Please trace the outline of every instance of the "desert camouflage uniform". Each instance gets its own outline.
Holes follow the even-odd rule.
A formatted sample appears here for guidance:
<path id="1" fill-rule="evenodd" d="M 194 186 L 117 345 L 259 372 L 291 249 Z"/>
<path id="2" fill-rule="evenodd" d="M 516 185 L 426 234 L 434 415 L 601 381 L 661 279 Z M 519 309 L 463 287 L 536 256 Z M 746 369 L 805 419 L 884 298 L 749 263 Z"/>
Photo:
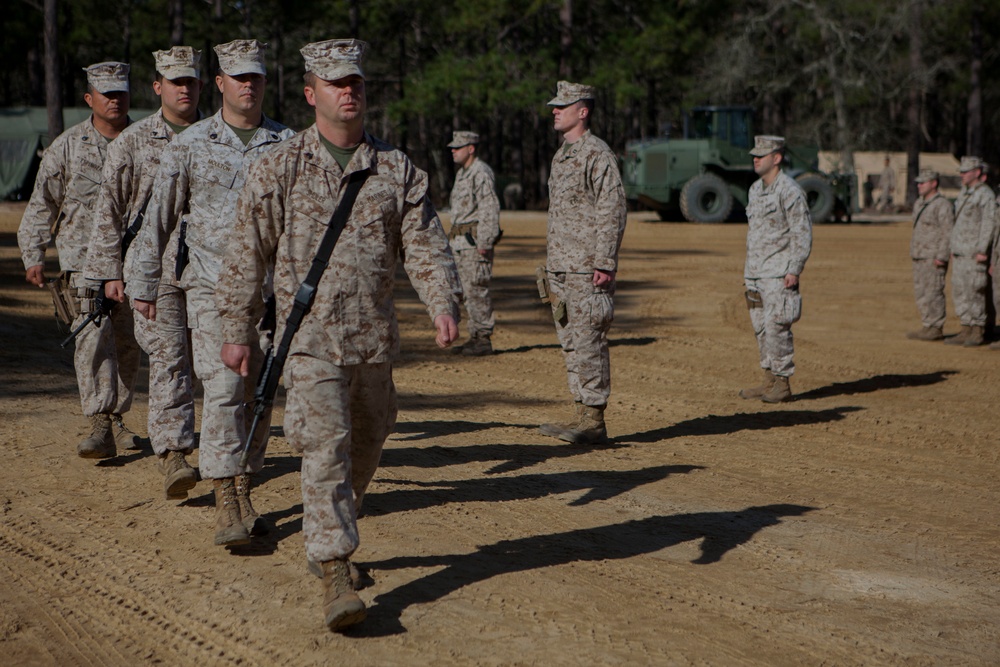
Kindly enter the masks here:
<path id="1" fill-rule="evenodd" d="M 287 397 L 284 428 L 291 444 L 302 452 L 303 528 L 307 557 L 317 563 L 350 556 L 358 545 L 356 512 L 377 466 L 382 447 L 396 420 L 396 397 L 391 371 L 400 343 L 393 299 L 394 276 L 401 254 L 408 275 L 431 316 L 450 315 L 457 318 L 460 285 L 445 233 L 427 195 L 428 179 L 402 152 L 367 134 L 344 171 L 320 142 L 319 132 L 314 125 L 254 163 L 239 201 L 238 228 L 229 247 L 216 295 L 226 343 L 254 345 L 254 324 L 262 306 L 259 288 L 273 259 L 278 329 L 275 336 L 280 339 L 296 293 L 309 270 L 319 244 L 353 171 L 371 170 L 316 291 L 315 301 L 293 340 L 284 375 Z"/>
<path id="2" fill-rule="evenodd" d="M 54 237 L 61 270 L 69 272 L 70 285 L 81 295 L 100 289 L 100 285 L 84 279 L 83 271 L 101 179 L 101 171 L 110 142 L 95 129 L 91 118 L 69 129 L 58 137 L 44 153 L 31 197 L 17 234 L 25 269 L 44 263 L 45 250 Z M 83 414 L 88 417 L 97 414 L 122 414 L 129 409 L 138 372 L 140 352 L 132 331 L 132 314 L 128 308 L 116 307 L 109 318 L 103 318 L 100 327 L 89 325 L 81 331 L 75 341 L 74 361 Z M 74 329 L 86 319 L 93 302 L 90 296 L 83 299 L 83 312 L 72 324 Z"/>
<path id="3" fill-rule="evenodd" d="M 597 288 L 592 283 L 595 269 L 611 272 L 617 271 L 619 251 L 626 223 L 626 203 L 616 158 L 606 143 L 587 131 L 576 142 L 564 144 L 554 155 L 548 184 L 550 201 L 548 216 L 546 270 L 548 274 L 557 335 L 564 354 L 570 390 L 576 402 L 593 407 L 602 407 L 607 404 L 611 387 L 610 364 L 607 335 L 614 316 L 613 298 L 615 282 Z M 562 320 L 560 304 L 564 304 L 566 316 Z"/>
<path id="4" fill-rule="evenodd" d="M 956 311 L 962 326 L 984 326 L 986 321 L 986 306 L 987 262 L 976 262 L 975 255 L 980 253 L 989 256 L 992 238 L 994 231 L 997 206 L 992 190 L 984 184 L 979 183 L 969 188 L 963 187 L 955 203 L 955 223 L 950 235 L 950 244 L 953 261 L 952 288 Z"/>
<path id="5" fill-rule="evenodd" d="M 194 369 L 204 387 L 199 466 L 203 478 L 220 479 L 257 471 L 262 467 L 269 428 L 269 418 L 258 430 L 246 471 L 239 467 L 239 453 L 245 437 L 250 412 L 243 404 L 252 400 L 255 381 L 264 358 L 255 335 L 249 382 L 224 366 L 221 360 L 222 330 L 214 298 L 226 247 L 234 243 L 236 201 L 250 164 L 294 132 L 266 117 L 247 147 L 223 120 L 221 111 L 187 129 L 170 143 L 164 152 L 144 224 L 130 254 L 137 253 L 126 267 L 126 288 L 131 298 L 154 301 L 162 275 L 173 271 L 174 265 L 163 260 L 168 241 L 183 217 L 187 223 L 185 240 L 191 257 L 179 283 L 186 294 L 187 319 L 190 327 Z"/>
<path id="6" fill-rule="evenodd" d="M 768 188 L 760 178 L 751 186 L 746 210 L 748 219 L 747 252 L 744 275 L 746 290 L 759 294 L 763 306 L 750 308 L 750 316 L 759 347 L 761 367 L 777 376 L 789 377 L 794 373 L 792 324 L 800 319 L 801 311 L 801 296 L 798 287 L 786 288 L 783 280 L 787 274 L 800 275 L 810 254 L 812 241 L 811 216 L 802 188 L 782 170 Z"/>
<path id="7" fill-rule="evenodd" d="M 499 234 L 499 201 L 496 193 L 493 170 L 477 157 L 470 166 L 459 170 L 451 193 L 450 202 L 452 220 L 449 237 L 462 285 L 465 305 L 469 315 L 468 328 L 471 337 L 491 336 L 495 325 L 495 320 L 489 289 L 493 268 L 492 255 L 480 255 L 479 250 L 492 251 L 494 242 Z M 470 244 L 465 234 L 470 234 L 476 243 Z"/>
<path id="8" fill-rule="evenodd" d="M 174 130 L 163 120 L 162 110 L 130 126 L 109 146 L 84 275 L 95 280 L 123 280 L 121 245 L 124 233 L 135 220 L 150 195 L 163 151 L 174 136 Z M 169 270 L 161 282 L 156 297 L 156 321 L 150 321 L 140 315 L 134 317 L 136 339 L 150 357 L 148 433 L 155 453 L 161 457 L 169 450 L 191 451 L 195 447 L 191 352 L 189 348 L 184 294 L 174 279 L 173 272 Z M 167 242 L 162 264 L 172 268 L 176 260 L 179 229 L 174 229 Z"/>
<path id="9" fill-rule="evenodd" d="M 881 211 L 886 209 L 892 204 L 894 191 L 896 186 L 896 175 L 891 166 L 886 166 L 881 173 L 879 179 L 880 197 L 877 206 L 877 210 Z"/>
<path id="10" fill-rule="evenodd" d="M 914 226 L 911 242 L 911 257 L 913 261 L 913 273 L 915 297 L 924 327 L 940 329 L 944 324 L 946 316 L 945 280 L 947 266 L 935 266 L 935 259 L 947 264 L 949 260 L 949 239 L 954 223 L 954 211 L 949 200 L 938 192 L 929 201 L 919 196 L 914 205 Z"/>

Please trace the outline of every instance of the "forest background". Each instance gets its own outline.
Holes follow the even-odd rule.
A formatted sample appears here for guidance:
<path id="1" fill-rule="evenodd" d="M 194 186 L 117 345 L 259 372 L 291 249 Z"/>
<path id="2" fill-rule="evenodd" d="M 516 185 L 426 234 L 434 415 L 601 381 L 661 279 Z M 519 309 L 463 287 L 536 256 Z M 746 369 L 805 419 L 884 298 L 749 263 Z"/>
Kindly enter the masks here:
<path id="1" fill-rule="evenodd" d="M 367 40 L 368 130 L 403 149 L 431 175 L 436 202 L 444 201 L 455 173 L 447 143 L 453 130 L 471 129 L 482 135 L 480 153 L 495 169 L 499 187 L 520 182 L 528 205 L 544 204 L 549 163 L 558 143 L 547 104 L 559 78 L 592 84 L 600 90 L 593 128 L 620 155 L 627 141 L 679 132 L 684 109 L 701 104 L 749 104 L 757 110 L 757 133 L 783 134 L 792 142 L 840 152 L 847 164 L 854 150 L 907 151 L 914 174 L 920 150 L 980 155 L 993 164 L 1000 163 L 997 129 L 1000 118 L 1000 3 L 977 0 L 591 0 L 370 0 L 10 0 L 0 15 L 0 53 L 6 66 L 0 70 L 0 106 L 50 106 L 50 131 L 61 130 L 56 108 L 83 105 L 86 65 L 111 59 L 132 63 L 133 107 L 158 108 L 151 86 L 154 73 L 152 51 L 183 43 L 203 50 L 203 77 L 209 84 L 217 65 L 211 46 L 242 37 L 269 43 L 266 114 L 299 130 L 311 124 L 311 111 L 302 96 L 302 44 L 340 36 Z M 201 107 L 208 114 L 218 108 L 221 98 L 213 85 L 205 85 Z M 908 202 L 917 195 L 910 183 Z"/>

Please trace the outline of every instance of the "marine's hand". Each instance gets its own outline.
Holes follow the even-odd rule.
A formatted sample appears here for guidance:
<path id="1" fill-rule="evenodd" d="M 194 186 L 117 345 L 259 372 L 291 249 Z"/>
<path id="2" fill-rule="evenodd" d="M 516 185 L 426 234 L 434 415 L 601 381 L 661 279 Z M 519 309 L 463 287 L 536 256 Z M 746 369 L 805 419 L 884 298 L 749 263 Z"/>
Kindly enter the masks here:
<path id="1" fill-rule="evenodd" d="M 249 345 L 224 343 L 221 352 L 221 358 L 226 367 L 237 373 L 243 377 L 248 377 L 251 352 Z"/>
<path id="2" fill-rule="evenodd" d="M 787 274 L 784 278 L 784 287 L 789 289 L 793 288 L 797 286 L 799 282 L 799 276 L 792 274 Z"/>
<path id="3" fill-rule="evenodd" d="M 456 320 L 450 315 L 439 315 L 433 321 L 437 331 L 436 342 L 440 348 L 448 348 L 458 337 L 458 328 Z"/>
<path id="4" fill-rule="evenodd" d="M 985 254 L 981 253 L 977 253 L 974 257 L 975 261 L 978 263 L 986 263 L 988 260 L 988 256 Z"/>
<path id="5" fill-rule="evenodd" d="M 478 248 L 477 251 L 480 255 L 489 259 L 492 259 L 494 250 L 492 248 L 488 249 Z"/>
<path id="6" fill-rule="evenodd" d="M 948 262 L 937 259 L 934 260 L 934 265 L 937 267 L 943 267 L 947 266 Z"/>
<path id="7" fill-rule="evenodd" d="M 592 284 L 597 287 L 608 286 L 614 282 L 616 273 L 615 271 L 606 271 L 595 268 Z"/>
<path id="8" fill-rule="evenodd" d="M 39 264 L 31 267 L 26 270 L 26 281 L 38 287 L 45 287 L 45 279 L 43 271 L 43 265 Z"/>
<path id="9" fill-rule="evenodd" d="M 125 299 L 124 284 L 123 280 L 110 280 L 105 283 L 104 290 L 106 298 L 111 299 L 119 303 L 123 303 Z"/>
<path id="10" fill-rule="evenodd" d="M 134 309 L 142 315 L 148 320 L 155 321 L 156 317 L 156 306 L 154 301 L 147 301 L 139 299 L 134 299 Z"/>

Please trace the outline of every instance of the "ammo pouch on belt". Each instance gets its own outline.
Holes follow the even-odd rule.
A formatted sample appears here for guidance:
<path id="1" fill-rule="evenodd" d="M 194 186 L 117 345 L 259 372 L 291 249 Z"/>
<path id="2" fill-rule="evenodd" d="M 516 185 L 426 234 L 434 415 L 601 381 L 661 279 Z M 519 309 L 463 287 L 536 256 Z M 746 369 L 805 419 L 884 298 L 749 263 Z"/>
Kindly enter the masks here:
<path id="1" fill-rule="evenodd" d="M 448 237 L 450 241 L 462 236 L 466 236 L 467 240 L 471 237 L 471 245 L 475 246 L 475 232 L 478 222 L 474 221 L 469 223 L 452 224 L 448 234 Z"/>
<path id="2" fill-rule="evenodd" d="M 68 272 L 60 272 L 56 277 L 47 281 L 46 285 L 52 298 L 57 319 L 67 325 L 71 324 L 80 313 L 79 305 L 69 285 Z"/>
<path id="3" fill-rule="evenodd" d="M 746 302 L 748 309 L 763 308 L 763 301 L 760 292 L 753 290 L 746 290 L 745 295 Z"/>
<path id="4" fill-rule="evenodd" d="M 536 284 L 540 299 L 544 303 L 549 303 L 550 301 L 548 280 L 547 278 L 545 266 L 538 266 L 536 269 Z"/>

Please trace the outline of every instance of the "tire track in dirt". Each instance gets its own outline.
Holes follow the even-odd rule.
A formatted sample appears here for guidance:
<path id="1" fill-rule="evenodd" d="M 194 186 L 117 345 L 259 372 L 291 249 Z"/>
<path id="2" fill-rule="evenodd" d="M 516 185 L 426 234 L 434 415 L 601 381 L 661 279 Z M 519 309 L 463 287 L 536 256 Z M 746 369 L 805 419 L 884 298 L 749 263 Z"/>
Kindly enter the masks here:
<path id="1" fill-rule="evenodd" d="M 3 567 L 24 605 L 33 609 L 32 618 L 43 618 L 58 639 L 46 638 L 46 651 L 57 650 L 57 664 L 108 665 L 131 665 L 156 661 L 177 664 L 248 665 L 253 664 L 288 664 L 290 658 L 250 636 L 240 635 L 216 620 L 194 614 L 184 600 L 192 598 L 190 589 L 177 599 L 156 580 L 155 566 L 151 567 L 148 558 L 137 551 L 126 551 L 109 544 L 94 545 L 94 550 L 46 535 L 59 532 L 40 528 L 35 519 L 10 514 L 0 528 L 0 552 L 4 553 Z M 187 577 L 185 582 L 200 585 L 204 597 L 214 592 L 199 583 L 200 577 Z M 63 518 L 58 511 L 47 514 L 46 525 Z"/>

